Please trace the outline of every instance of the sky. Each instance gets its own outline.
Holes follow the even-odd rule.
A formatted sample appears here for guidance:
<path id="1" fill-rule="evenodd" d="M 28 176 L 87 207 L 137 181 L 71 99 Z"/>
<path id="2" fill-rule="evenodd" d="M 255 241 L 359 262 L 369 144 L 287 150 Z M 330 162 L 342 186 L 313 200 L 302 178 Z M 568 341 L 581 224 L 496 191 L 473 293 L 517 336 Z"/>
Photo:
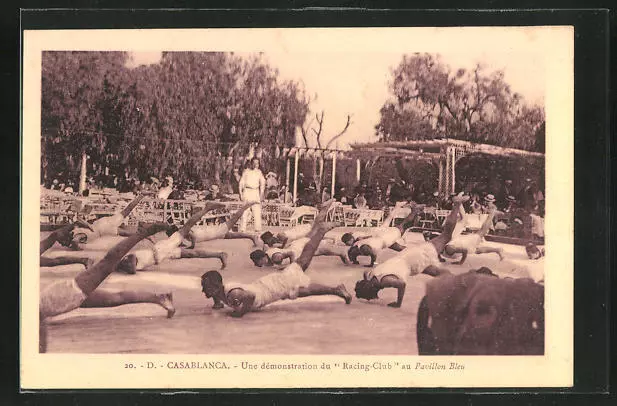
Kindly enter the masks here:
<path id="1" fill-rule="evenodd" d="M 370 142 L 376 140 L 374 127 L 379 120 L 379 110 L 388 97 L 388 86 L 391 76 L 391 71 L 402 60 L 403 52 L 363 52 L 356 49 L 350 52 L 286 51 L 263 53 L 263 60 L 274 68 L 279 69 L 280 79 L 301 81 L 312 101 L 310 106 L 313 118 L 316 113 L 324 112 L 324 120 L 323 133 L 326 140 L 338 133 L 344 128 L 348 114 L 352 116 L 351 125 L 343 137 L 339 138 L 338 147 L 345 148 L 351 142 Z M 443 62 L 451 67 L 453 71 L 459 68 L 472 69 L 477 62 L 485 65 L 488 71 L 504 70 L 505 80 L 511 87 L 512 91 L 520 93 L 528 103 L 543 105 L 544 101 L 545 67 L 543 55 L 536 50 L 521 50 L 493 49 L 489 51 L 467 49 L 456 52 L 439 53 Z M 157 63 L 160 57 L 160 52 L 133 52 L 130 66 Z M 251 54 L 239 52 L 245 57 Z"/>

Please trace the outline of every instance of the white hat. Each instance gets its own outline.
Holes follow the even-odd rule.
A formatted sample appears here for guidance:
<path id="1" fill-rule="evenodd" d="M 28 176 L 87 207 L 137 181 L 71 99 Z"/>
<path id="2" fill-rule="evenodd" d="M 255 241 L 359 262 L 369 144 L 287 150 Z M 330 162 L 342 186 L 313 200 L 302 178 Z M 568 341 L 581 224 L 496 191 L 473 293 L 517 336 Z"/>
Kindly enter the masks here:
<path id="1" fill-rule="evenodd" d="M 494 195 L 490 194 L 489 194 L 485 196 L 484 200 L 488 202 L 494 202 L 495 200 L 495 199 Z"/>

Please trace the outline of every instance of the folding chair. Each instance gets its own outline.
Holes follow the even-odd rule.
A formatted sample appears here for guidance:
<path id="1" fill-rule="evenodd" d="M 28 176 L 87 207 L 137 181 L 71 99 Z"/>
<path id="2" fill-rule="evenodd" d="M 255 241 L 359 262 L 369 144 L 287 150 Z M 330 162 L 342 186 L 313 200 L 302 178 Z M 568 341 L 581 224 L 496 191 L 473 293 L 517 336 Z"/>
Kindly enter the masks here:
<path id="1" fill-rule="evenodd" d="M 298 216 L 294 214 L 296 214 L 296 208 L 288 206 L 280 206 L 279 211 L 279 225 L 285 227 L 292 227 L 298 225 Z"/>
<path id="2" fill-rule="evenodd" d="M 437 220 L 436 215 L 436 209 L 434 208 L 429 207 L 425 207 L 421 216 L 419 220 L 421 227 L 422 228 L 434 228 L 435 224 Z"/>
<path id="3" fill-rule="evenodd" d="M 356 209 L 350 208 L 344 208 L 343 210 L 345 227 L 346 226 L 351 227 L 356 226 L 358 218 L 360 217 L 360 211 Z"/>

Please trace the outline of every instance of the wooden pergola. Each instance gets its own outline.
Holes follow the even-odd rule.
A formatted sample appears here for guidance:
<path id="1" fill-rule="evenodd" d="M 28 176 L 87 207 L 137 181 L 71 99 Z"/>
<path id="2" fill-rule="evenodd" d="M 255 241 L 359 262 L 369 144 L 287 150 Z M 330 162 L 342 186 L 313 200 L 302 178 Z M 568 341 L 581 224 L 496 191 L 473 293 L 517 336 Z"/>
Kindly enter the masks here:
<path id="1" fill-rule="evenodd" d="M 393 157 L 397 158 L 408 157 L 435 162 L 439 164 L 439 193 L 446 196 L 455 191 L 456 162 L 467 155 L 482 155 L 502 157 L 533 157 L 544 160 L 546 154 L 511 148 L 507 148 L 485 144 L 481 144 L 455 139 L 433 139 L 431 140 L 397 141 L 393 142 L 359 143 L 350 145 L 353 151 L 348 152 L 348 156 L 354 157 L 358 160 L 363 157 Z"/>

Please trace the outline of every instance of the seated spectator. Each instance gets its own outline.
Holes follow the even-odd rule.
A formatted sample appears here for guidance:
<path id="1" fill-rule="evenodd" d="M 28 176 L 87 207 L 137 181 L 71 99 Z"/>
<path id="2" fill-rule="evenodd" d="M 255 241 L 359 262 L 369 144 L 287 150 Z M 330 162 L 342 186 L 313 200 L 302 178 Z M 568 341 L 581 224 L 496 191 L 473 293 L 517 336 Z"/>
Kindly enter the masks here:
<path id="1" fill-rule="evenodd" d="M 495 202 L 496 200 L 493 194 L 487 194 L 484 199 L 484 204 L 482 210 L 482 214 L 486 214 L 492 211 L 496 211 L 497 209 Z"/>
<path id="2" fill-rule="evenodd" d="M 331 197 L 327 187 L 325 185 L 322 189 L 321 198 L 321 202 L 325 202 L 329 200 L 330 200 Z"/>
<path id="3" fill-rule="evenodd" d="M 367 202 L 365 196 L 364 198 L 364 193 L 361 193 L 357 195 L 354 200 L 354 208 L 359 209 L 363 209 L 367 208 Z"/>
<path id="4" fill-rule="evenodd" d="M 157 194 L 157 198 L 163 200 L 167 200 L 171 194 L 173 190 L 173 179 L 170 175 L 165 178 L 166 183 L 164 187 L 160 188 Z"/>
<path id="5" fill-rule="evenodd" d="M 440 209 L 441 203 L 439 196 L 439 192 L 437 191 L 435 191 L 429 199 L 427 203 L 429 207 L 434 207 L 438 209 Z"/>
<path id="6" fill-rule="evenodd" d="M 210 186 L 210 187 L 207 194 L 205 196 L 204 200 L 215 201 L 219 200 L 222 196 L 220 192 L 219 186 L 215 184 L 214 184 Z"/>
<path id="7" fill-rule="evenodd" d="M 307 190 L 305 191 L 304 195 L 300 197 L 300 200 L 299 205 L 310 206 L 315 206 L 320 203 L 320 197 L 317 192 L 314 183 L 311 183 Z"/>
<path id="8" fill-rule="evenodd" d="M 266 194 L 265 199 L 268 200 L 275 200 L 279 199 L 279 192 L 276 190 L 278 189 L 270 189 L 266 191 Z"/>
<path id="9" fill-rule="evenodd" d="M 72 181 L 69 181 L 67 186 L 64 188 L 63 192 L 67 194 L 73 194 L 74 192 L 74 186 Z"/>
<path id="10" fill-rule="evenodd" d="M 277 175 L 273 172 L 268 172 L 265 177 L 266 183 L 266 190 L 271 189 L 278 189 L 279 185 L 279 180 L 278 182 Z"/>

